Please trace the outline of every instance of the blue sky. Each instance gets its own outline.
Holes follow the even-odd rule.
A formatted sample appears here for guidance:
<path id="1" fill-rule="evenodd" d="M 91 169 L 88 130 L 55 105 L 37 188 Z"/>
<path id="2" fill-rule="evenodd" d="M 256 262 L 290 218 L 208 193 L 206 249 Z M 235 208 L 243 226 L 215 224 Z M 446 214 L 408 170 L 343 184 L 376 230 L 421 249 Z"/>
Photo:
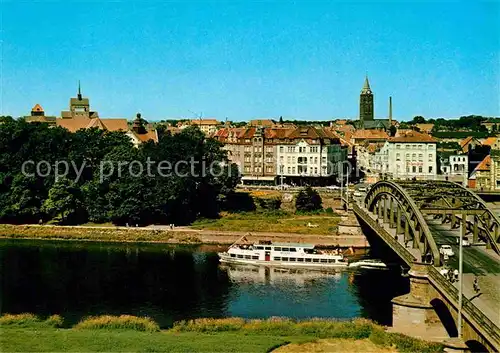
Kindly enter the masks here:
<path id="1" fill-rule="evenodd" d="M 58 115 L 66 109 L 81 80 L 83 94 L 91 99 L 91 106 L 103 117 L 133 117 L 138 110 L 149 120 L 194 116 L 193 112 L 220 119 L 240 120 L 282 116 L 293 119 L 329 119 L 333 117 L 357 118 L 359 93 L 367 72 L 375 95 L 375 115 L 380 118 L 387 117 L 389 96 L 393 95 L 394 117 L 404 121 L 418 114 L 427 117 L 452 117 L 471 114 L 500 115 L 500 2 L 430 2 L 406 3 L 392 1 L 359 3 L 327 1 L 264 2 L 218 1 L 155 2 L 151 1 L 22 2 L 4 1 L 0 2 L 2 51 L 2 85 L 0 113 L 16 116 L 28 114 L 35 102 L 41 104 L 48 114 Z"/>

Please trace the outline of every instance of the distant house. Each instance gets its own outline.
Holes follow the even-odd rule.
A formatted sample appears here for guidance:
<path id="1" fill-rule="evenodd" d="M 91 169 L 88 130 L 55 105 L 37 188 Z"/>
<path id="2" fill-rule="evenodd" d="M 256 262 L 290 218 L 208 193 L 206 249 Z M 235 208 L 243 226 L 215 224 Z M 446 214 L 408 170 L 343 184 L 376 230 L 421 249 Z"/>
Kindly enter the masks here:
<path id="1" fill-rule="evenodd" d="M 262 127 L 266 128 L 273 127 L 277 122 L 273 120 L 269 119 L 252 119 L 254 120 L 250 120 L 248 124 L 249 127 Z"/>
<path id="2" fill-rule="evenodd" d="M 434 124 L 428 123 L 420 123 L 422 124 L 417 124 L 415 125 L 418 129 L 421 132 L 425 133 L 430 134 L 434 126 Z"/>
<path id="3" fill-rule="evenodd" d="M 181 130 L 189 126 L 198 126 L 203 133 L 208 136 L 213 135 L 222 124 L 218 121 L 215 119 L 194 119 L 187 122 L 181 123 L 179 127 Z"/>
<path id="4" fill-rule="evenodd" d="M 470 136 L 466 138 L 465 138 L 459 142 L 461 148 L 464 153 L 467 153 L 472 150 L 476 148 L 476 146 L 481 145 L 481 142 L 477 139 L 471 136 Z"/>
<path id="5" fill-rule="evenodd" d="M 22 117 L 24 118 L 26 122 L 38 122 L 47 123 L 52 126 L 56 124 L 56 117 L 54 116 L 46 116 L 44 110 L 40 104 L 34 104 L 36 105 L 32 108 L 30 116 L 26 116 Z"/>
<path id="6" fill-rule="evenodd" d="M 145 121 L 141 117 L 141 113 L 137 113 L 135 121 L 134 119 L 133 125 L 131 130 L 127 131 L 127 134 L 136 148 L 142 143 L 149 141 L 158 142 L 158 134 L 156 129 L 147 128 Z"/>
<path id="7" fill-rule="evenodd" d="M 487 155 L 476 167 L 471 174 L 469 178 L 468 185 L 469 188 L 474 188 L 480 190 L 491 190 L 494 186 L 491 182 L 491 156 Z"/>

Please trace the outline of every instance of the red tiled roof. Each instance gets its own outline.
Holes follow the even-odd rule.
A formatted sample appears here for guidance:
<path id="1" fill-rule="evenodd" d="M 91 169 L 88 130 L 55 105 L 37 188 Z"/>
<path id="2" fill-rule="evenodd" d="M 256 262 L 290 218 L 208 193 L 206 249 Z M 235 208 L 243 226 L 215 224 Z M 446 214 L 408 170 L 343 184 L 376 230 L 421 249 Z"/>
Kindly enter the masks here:
<path id="1" fill-rule="evenodd" d="M 398 135 L 400 136 L 390 137 L 388 140 L 391 142 L 415 142 L 428 143 L 437 142 L 433 137 L 428 134 L 422 133 L 415 131 L 408 131 L 408 132 Z"/>
<path id="2" fill-rule="evenodd" d="M 478 164 L 474 170 L 475 171 L 489 171 L 491 166 L 491 156 L 489 155 L 487 155 L 479 165 Z"/>
<path id="3" fill-rule="evenodd" d="M 488 137 L 488 138 L 484 140 L 482 144 L 484 145 L 491 146 L 497 141 L 497 137 Z"/>

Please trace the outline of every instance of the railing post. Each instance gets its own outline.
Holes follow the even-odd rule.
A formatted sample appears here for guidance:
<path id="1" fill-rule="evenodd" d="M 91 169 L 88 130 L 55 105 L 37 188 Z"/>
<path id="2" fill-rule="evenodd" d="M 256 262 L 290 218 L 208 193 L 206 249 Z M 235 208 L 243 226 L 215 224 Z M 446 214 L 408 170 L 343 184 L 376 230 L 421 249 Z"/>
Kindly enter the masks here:
<path id="1" fill-rule="evenodd" d="M 401 220 L 401 207 L 397 206 L 397 210 L 396 217 L 397 217 L 396 222 L 396 234 L 400 234 L 402 233 Z"/>
<path id="2" fill-rule="evenodd" d="M 390 197 L 389 208 L 390 206 L 389 220 L 389 224 L 390 228 L 394 228 L 395 227 L 394 216 L 395 216 L 394 207 L 398 205 L 397 204 L 394 199 L 395 198 Z"/>

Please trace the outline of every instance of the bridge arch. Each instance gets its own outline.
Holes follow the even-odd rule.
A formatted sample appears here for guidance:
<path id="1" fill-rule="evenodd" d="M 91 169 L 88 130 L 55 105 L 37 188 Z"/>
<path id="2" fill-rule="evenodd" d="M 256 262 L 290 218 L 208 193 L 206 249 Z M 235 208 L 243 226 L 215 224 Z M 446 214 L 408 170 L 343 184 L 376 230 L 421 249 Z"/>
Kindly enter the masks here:
<path id="1" fill-rule="evenodd" d="M 380 181 L 372 186 L 366 196 L 364 201 L 366 209 L 372 213 L 382 200 L 391 199 L 395 201 L 401 210 L 401 216 L 404 216 L 407 223 L 412 232 L 414 244 L 418 246 L 423 260 L 429 254 L 432 256 L 434 265 L 440 266 L 440 254 L 437 246 L 426 222 L 422 214 L 412 198 L 403 187 L 392 181 Z M 397 219 L 397 222 L 401 222 L 401 219 Z"/>
<path id="2" fill-rule="evenodd" d="M 430 302 L 435 312 L 439 318 L 447 333 L 451 337 L 458 337 L 458 329 L 455 321 L 449 309 L 446 305 L 442 300 L 438 298 L 433 298 Z"/>

